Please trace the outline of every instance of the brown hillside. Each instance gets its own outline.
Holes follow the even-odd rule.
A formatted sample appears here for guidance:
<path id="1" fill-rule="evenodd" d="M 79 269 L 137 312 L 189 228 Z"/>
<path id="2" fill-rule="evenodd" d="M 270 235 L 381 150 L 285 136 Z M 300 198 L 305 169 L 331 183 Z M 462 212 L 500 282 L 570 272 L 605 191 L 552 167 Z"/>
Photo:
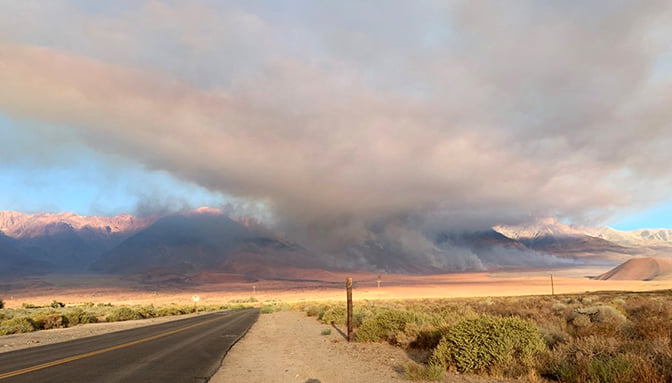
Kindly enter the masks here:
<path id="1" fill-rule="evenodd" d="M 609 271 L 599 276 L 598 279 L 603 280 L 643 280 L 641 281 L 651 280 L 672 279 L 672 259 L 645 257 L 647 258 L 637 258 L 631 259 Z"/>

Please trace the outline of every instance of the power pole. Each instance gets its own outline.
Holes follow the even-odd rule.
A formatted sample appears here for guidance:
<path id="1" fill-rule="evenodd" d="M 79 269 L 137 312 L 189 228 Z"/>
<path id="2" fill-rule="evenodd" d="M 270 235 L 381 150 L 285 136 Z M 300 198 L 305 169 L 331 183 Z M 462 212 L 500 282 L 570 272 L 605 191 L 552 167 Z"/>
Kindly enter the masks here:
<path id="1" fill-rule="evenodd" d="M 551 285 L 552 291 L 552 296 L 556 295 L 554 293 L 554 285 L 553 276 L 554 275 L 550 274 Z"/>

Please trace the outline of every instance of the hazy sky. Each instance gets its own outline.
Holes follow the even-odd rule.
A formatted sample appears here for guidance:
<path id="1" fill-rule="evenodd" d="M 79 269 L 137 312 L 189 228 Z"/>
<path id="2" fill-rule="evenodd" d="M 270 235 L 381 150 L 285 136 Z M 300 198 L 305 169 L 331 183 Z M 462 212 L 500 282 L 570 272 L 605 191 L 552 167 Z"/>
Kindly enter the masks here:
<path id="1" fill-rule="evenodd" d="M 479 228 L 549 216 L 583 224 L 610 224 L 622 229 L 672 226 L 672 107 L 672 4 L 668 1 L 282 1 L 130 1 L 0 0 L 0 210 L 73 211 L 82 214 L 144 213 L 161 210 L 252 201 L 273 212 L 277 225 L 309 235 L 354 238 L 366 228 L 390 221 L 420 227 Z"/>

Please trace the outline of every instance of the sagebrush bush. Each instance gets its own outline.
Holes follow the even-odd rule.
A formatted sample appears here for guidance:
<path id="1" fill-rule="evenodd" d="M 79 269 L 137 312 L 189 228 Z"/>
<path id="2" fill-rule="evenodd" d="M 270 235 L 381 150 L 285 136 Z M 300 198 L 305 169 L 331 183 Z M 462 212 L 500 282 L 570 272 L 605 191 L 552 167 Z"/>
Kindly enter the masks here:
<path id="1" fill-rule="evenodd" d="M 614 338 L 604 338 L 592 336 L 579 339 L 570 344 L 564 345 L 555 350 L 541 368 L 541 375 L 549 379 L 561 382 L 574 383 L 586 383 L 590 382 L 603 383 L 611 382 L 618 383 L 633 383 L 639 381 L 635 372 L 635 364 L 619 350 L 619 341 Z"/>
<path id="2" fill-rule="evenodd" d="M 570 315 L 568 319 L 569 328 L 573 331 L 574 335 L 579 336 L 590 336 L 594 335 L 603 336 L 614 336 L 622 331 L 627 319 L 621 312 L 612 306 L 602 305 L 575 309 Z"/>
<path id="3" fill-rule="evenodd" d="M 68 326 L 73 326 L 81 324 L 94 323 L 98 322 L 98 318 L 95 314 L 86 312 L 80 308 L 74 308 L 65 312 L 64 316 L 67 318 Z"/>
<path id="4" fill-rule="evenodd" d="M 500 318 L 485 315 L 475 319 L 467 320 L 449 328 L 432 354 L 431 361 L 436 364 L 455 369 L 461 372 L 471 372 L 491 374 L 500 374 L 516 377 L 528 374 L 533 366 L 535 356 L 546 349 L 544 343 L 536 327 L 528 321 L 513 317 Z"/>
<path id="5" fill-rule="evenodd" d="M 357 331 L 356 336 L 357 341 L 362 342 L 386 342 L 404 347 L 412 345 L 419 347 L 431 347 L 438 342 L 437 328 L 430 323 L 432 317 L 428 315 L 420 313 L 398 310 L 387 310 L 378 313 L 365 320 Z"/>
<path id="6" fill-rule="evenodd" d="M 413 362 L 411 362 L 404 367 L 405 373 L 404 375 L 407 380 L 416 381 L 434 381 L 441 380 L 445 374 L 445 370 L 443 366 L 434 364 L 424 365 Z"/>
<path id="7" fill-rule="evenodd" d="M 30 318 L 26 317 L 17 317 L 5 320 L 0 323 L 0 335 L 6 335 L 18 333 L 23 333 L 32 332 L 38 330 L 37 326 L 36 326 L 34 321 Z"/>
<path id="8" fill-rule="evenodd" d="M 106 317 L 106 321 L 109 322 L 124 321 L 131 320 L 142 319 L 142 315 L 138 312 L 128 307 L 120 307 L 115 309 L 110 313 Z"/>
<path id="9" fill-rule="evenodd" d="M 304 307 L 303 311 L 305 312 L 307 316 L 311 317 L 313 316 L 317 316 L 320 312 L 324 311 L 324 306 L 316 305 L 311 305 Z"/>
<path id="10" fill-rule="evenodd" d="M 45 314 L 39 315 L 34 319 L 35 326 L 39 329 L 47 329 L 62 328 L 67 327 L 69 322 L 67 317 L 61 314 L 54 313 Z"/>
<path id="11" fill-rule="evenodd" d="M 321 318 L 322 321 L 327 324 L 346 324 L 346 308 L 342 306 L 335 306 L 325 311 Z"/>

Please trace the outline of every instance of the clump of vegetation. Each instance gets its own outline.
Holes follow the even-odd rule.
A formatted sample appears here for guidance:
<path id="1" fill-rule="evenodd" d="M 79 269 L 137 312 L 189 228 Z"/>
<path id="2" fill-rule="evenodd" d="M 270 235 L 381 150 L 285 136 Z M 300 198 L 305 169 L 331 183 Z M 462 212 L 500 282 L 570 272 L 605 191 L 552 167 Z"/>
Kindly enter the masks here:
<path id="1" fill-rule="evenodd" d="M 74 308 L 65 312 L 65 316 L 67 320 L 67 325 L 70 327 L 81 324 L 94 323 L 98 323 L 98 317 L 93 313 L 84 311 L 80 308 Z"/>
<path id="2" fill-rule="evenodd" d="M 139 312 L 128 307 L 120 307 L 115 309 L 105 317 L 107 322 L 112 322 L 132 320 L 143 319 L 142 315 Z"/>
<path id="3" fill-rule="evenodd" d="M 330 335 L 331 335 L 332 332 L 330 328 L 326 328 L 328 329 L 325 329 L 321 331 L 321 335 L 325 336 Z"/>
<path id="4" fill-rule="evenodd" d="M 553 382 L 672 382 L 672 290 L 638 293 L 604 292 L 556 296 L 502 297 L 391 301 L 355 301 L 354 321 L 357 341 L 364 342 L 387 342 L 407 349 L 418 348 L 426 350 L 432 355 L 426 364 L 407 365 L 407 377 L 412 380 L 429 379 L 434 371 L 449 369 L 481 374 L 528 378 L 534 381 L 543 379 Z M 345 323 L 345 305 L 341 303 L 322 303 L 300 302 L 295 308 L 311 316 L 316 316 L 326 323 L 333 322 L 338 325 Z M 361 320 L 356 319 L 359 312 Z"/>
<path id="5" fill-rule="evenodd" d="M 50 314 L 45 314 L 37 317 L 34 321 L 36 328 L 41 329 L 47 329 L 62 328 L 67 327 L 69 322 L 67 317 L 61 314 L 52 313 Z"/>
<path id="6" fill-rule="evenodd" d="M 51 304 L 43 306 L 25 303 L 19 308 L 3 308 L 0 314 L 0 335 L 77 326 L 81 324 L 94 323 L 101 321 L 120 321 L 150 318 L 161 316 L 180 315 L 192 312 L 194 306 L 172 304 L 158 308 L 153 305 L 115 306 L 109 303 L 102 303 L 96 304 L 89 302 L 78 305 L 66 305 L 61 302 L 54 300 Z M 240 304 L 235 306 L 208 305 L 200 306 L 198 311 L 209 311 L 244 308 L 251 306 Z M 286 309 L 286 305 L 275 302 L 270 304 L 275 310 Z"/>
<path id="7" fill-rule="evenodd" d="M 312 317 L 313 316 L 317 317 L 320 313 L 325 311 L 325 309 L 324 305 L 311 305 L 304 307 L 303 310 L 307 315 L 308 316 Z"/>
<path id="8" fill-rule="evenodd" d="M 4 302 L 1 298 L 0 301 L 0 309 L 4 309 Z"/>
<path id="9" fill-rule="evenodd" d="M 405 366 L 404 370 L 405 374 L 404 375 L 407 380 L 416 381 L 436 381 L 440 380 L 444 377 L 445 373 L 445 369 L 443 366 L 435 364 L 425 365 L 412 362 Z"/>
<path id="10" fill-rule="evenodd" d="M 346 324 L 346 309 L 341 306 L 334 306 L 323 313 L 320 319 L 325 323 L 328 324 Z"/>
<path id="11" fill-rule="evenodd" d="M 0 324 L 0 335 L 7 335 L 11 334 L 32 332 L 38 329 L 35 323 L 31 318 L 25 317 L 16 317 L 6 320 L 2 321 Z"/>
<path id="12" fill-rule="evenodd" d="M 500 318 L 484 315 L 478 318 L 464 321 L 450 328 L 441 340 L 432 355 L 431 359 L 433 363 L 455 369 L 461 372 L 471 372 L 493 374 L 501 374 L 514 377 L 528 375 L 533 366 L 535 356 L 545 350 L 545 345 L 536 327 L 531 323 L 522 319 L 513 317 Z"/>
<path id="13" fill-rule="evenodd" d="M 418 335 L 423 329 L 428 330 L 423 326 L 427 321 L 427 317 L 421 314 L 413 312 L 397 310 L 386 310 L 375 315 L 365 320 L 359 328 L 356 335 L 356 339 L 361 342 L 386 342 L 399 345 L 409 345 L 412 341 L 416 340 Z"/>

